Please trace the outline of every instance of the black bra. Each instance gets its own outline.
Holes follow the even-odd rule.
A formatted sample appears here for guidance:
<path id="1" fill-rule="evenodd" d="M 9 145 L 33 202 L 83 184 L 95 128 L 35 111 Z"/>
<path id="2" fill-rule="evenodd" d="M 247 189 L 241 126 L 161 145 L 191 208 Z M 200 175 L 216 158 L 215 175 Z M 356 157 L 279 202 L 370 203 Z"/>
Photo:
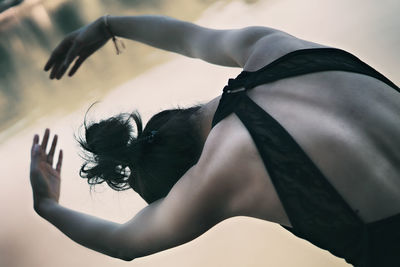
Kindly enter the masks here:
<path id="1" fill-rule="evenodd" d="M 400 92 L 399 88 L 385 77 L 350 53 L 338 49 L 326 48 L 317 48 L 294 51 L 276 60 L 264 67 L 254 72 L 242 71 L 236 79 L 230 79 L 224 90 L 218 107 L 213 119 L 213 126 L 233 112 L 237 115 L 249 132 L 255 144 L 288 216 L 293 228 L 284 227 L 297 236 L 307 240 L 321 248 L 328 250 L 334 255 L 344 258 L 350 263 L 362 266 L 371 266 L 371 244 L 368 240 L 370 234 L 370 225 L 364 223 L 323 175 L 319 169 L 285 129 L 270 115 L 249 98 L 246 92 L 259 85 L 290 77 L 317 72 L 335 70 L 364 74 L 380 80 Z M 400 223 L 400 215 L 397 219 Z"/>

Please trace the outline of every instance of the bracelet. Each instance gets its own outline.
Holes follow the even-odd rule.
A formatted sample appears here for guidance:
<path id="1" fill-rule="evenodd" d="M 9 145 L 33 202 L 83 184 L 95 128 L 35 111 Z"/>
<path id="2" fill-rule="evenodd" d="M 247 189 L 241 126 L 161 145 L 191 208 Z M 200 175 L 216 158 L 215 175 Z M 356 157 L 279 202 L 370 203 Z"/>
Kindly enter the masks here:
<path id="1" fill-rule="evenodd" d="M 105 15 L 104 17 L 103 15 L 103 20 L 105 27 L 107 33 L 108 33 L 112 40 L 114 44 L 114 46 L 116 50 L 116 54 L 118 55 L 122 53 L 122 49 L 125 49 L 125 45 L 124 45 L 123 41 L 117 38 L 116 37 L 111 30 L 108 23 L 108 17 L 111 15 Z"/>

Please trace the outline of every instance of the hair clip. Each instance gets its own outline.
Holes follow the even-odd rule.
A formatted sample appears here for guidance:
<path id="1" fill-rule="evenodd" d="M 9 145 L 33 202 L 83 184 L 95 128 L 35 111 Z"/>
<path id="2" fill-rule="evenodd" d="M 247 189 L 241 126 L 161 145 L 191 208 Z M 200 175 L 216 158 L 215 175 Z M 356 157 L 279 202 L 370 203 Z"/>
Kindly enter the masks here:
<path id="1" fill-rule="evenodd" d="M 158 131 L 154 130 L 152 131 L 151 131 L 150 135 L 147 137 L 147 141 L 148 143 L 152 143 L 154 140 L 154 138 L 157 132 Z"/>
<path id="2" fill-rule="evenodd" d="M 154 141 L 155 135 L 156 135 L 158 131 L 154 130 L 150 132 L 150 134 L 142 138 L 137 139 L 139 140 L 137 141 L 142 142 L 152 143 Z"/>

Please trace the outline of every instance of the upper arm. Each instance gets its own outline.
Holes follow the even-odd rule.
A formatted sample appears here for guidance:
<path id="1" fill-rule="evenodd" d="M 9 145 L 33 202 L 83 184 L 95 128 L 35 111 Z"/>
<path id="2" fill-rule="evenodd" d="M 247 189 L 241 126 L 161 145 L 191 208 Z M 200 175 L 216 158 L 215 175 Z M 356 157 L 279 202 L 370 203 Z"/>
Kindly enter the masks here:
<path id="1" fill-rule="evenodd" d="M 227 218 L 235 216 L 230 208 L 230 204 L 240 188 L 230 181 L 229 172 L 226 164 L 231 164 L 229 158 L 223 159 L 218 156 L 220 149 L 215 150 L 215 142 L 207 140 L 201 157 L 197 165 L 193 166 L 175 185 L 167 196 L 146 207 L 131 220 L 119 227 L 115 235 L 115 242 L 119 247 L 124 258 L 135 258 L 158 252 L 190 241 L 199 236 L 215 225 Z"/>
<path id="2" fill-rule="evenodd" d="M 236 67 L 240 67 L 250 70 L 255 70 L 290 52 L 301 49 L 321 47 L 327 47 L 322 45 L 297 38 L 289 34 L 279 30 L 271 28 L 258 26 L 247 27 L 242 29 L 224 30 L 216 30 L 195 26 L 187 36 L 187 55 L 202 59 L 208 62 L 220 65 Z"/>
<path id="3" fill-rule="evenodd" d="M 195 27 L 188 36 L 187 40 L 188 54 L 190 56 L 202 59 L 208 62 L 220 65 L 238 67 L 244 67 L 248 58 L 252 53 L 255 46 L 258 41 L 266 37 L 277 35 L 284 35 L 288 37 L 295 38 L 283 32 L 272 28 L 254 26 L 241 29 L 225 30 L 217 30 L 200 27 Z M 272 45 L 270 46 L 267 44 L 264 49 L 276 49 Z"/>

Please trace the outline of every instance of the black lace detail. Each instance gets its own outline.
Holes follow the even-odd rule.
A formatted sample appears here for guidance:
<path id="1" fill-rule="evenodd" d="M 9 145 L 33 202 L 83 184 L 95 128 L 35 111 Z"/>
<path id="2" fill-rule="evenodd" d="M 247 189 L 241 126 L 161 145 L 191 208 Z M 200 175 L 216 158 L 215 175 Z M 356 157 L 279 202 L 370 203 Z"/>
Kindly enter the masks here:
<path id="1" fill-rule="evenodd" d="M 297 236 L 307 240 L 321 248 L 329 250 L 332 254 L 344 258 L 350 263 L 360 266 L 370 266 L 369 254 L 370 248 L 368 240 L 371 231 L 369 225 L 364 223 L 338 193 L 308 156 L 296 142 L 292 136 L 272 117 L 247 96 L 246 90 L 250 89 L 258 85 L 293 76 L 314 72 L 330 70 L 341 70 L 365 74 L 376 78 L 384 82 L 400 92 L 398 87 L 382 75 L 352 55 L 344 51 L 336 49 L 306 49 L 290 53 L 255 72 L 248 72 L 244 71 L 235 79 L 230 79 L 225 88 L 213 120 L 213 126 L 233 112 L 237 115 L 249 132 L 254 141 L 292 225 L 293 228 L 284 227 Z"/>

